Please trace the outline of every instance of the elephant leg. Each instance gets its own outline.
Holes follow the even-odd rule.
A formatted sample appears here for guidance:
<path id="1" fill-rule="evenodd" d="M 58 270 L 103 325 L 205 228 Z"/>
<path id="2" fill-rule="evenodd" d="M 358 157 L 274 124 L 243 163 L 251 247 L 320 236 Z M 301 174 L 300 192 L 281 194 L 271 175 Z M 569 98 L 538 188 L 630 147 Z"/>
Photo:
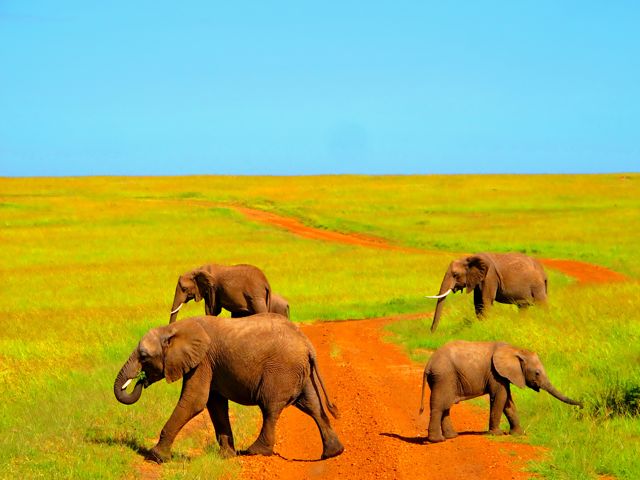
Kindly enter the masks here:
<path id="1" fill-rule="evenodd" d="M 319 430 L 322 440 L 323 448 L 322 459 L 334 457 L 340 454 L 344 451 L 344 447 L 332 427 L 315 389 L 308 378 L 302 392 L 294 404 L 299 409 L 313 418 Z"/>
<path id="2" fill-rule="evenodd" d="M 517 435 L 523 434 L 524 432 L 520 425 L 519 417 L 509 387 L 507 390 L 507 398 L 504 410 L 505 417 L 506 416 L 510 426 L 510 434 Z"/>
<path id="3" fill-rule="evenodd" d="M 490 393 L 490 410 L 489 429 L 489 433 L 493 435 L 502 435 L 503 433 L 500 429 L 500 421 L 506 405 L 508 395 L 507 390 L 503 385 L 499 385 L 496 390 Z"/>
<path id="4" fill-rule="evenodd" d="M 495 296 L 492 296 L 490 292 L 480 289 L 480 287 L 476 287 L 474 290 L 474 304 L 476 316 L 480 319 L 484 318 L 488 314 L 489 310 L 493 303 Z"/>
<path id="5" fill-rule="evenodd" d="M 443 418 L 450 408 L 453 403 L 452 395 L 442 390 L 451 390 L 445 386 L 435 386 L 430 383 L 429 386 L 431 390 L 430 399 L 430 418 L 428 428 L 428 433 L 427 440 L 431 442 L 441 442 L 445 440 L 442 427 L 443 423 Z M 446 424 L 448 420 L 444 420 Z"/>
<path id="6" fill-rule="evenodd" d="M 246 455 L 262 455 L 269 456 L 273 454 L 273 450 L 275 443 L 275 426 L 280 415 L 285 406 L 284 402 L 277 405 L 260 406 L 263 418 L 263 424 L 259 436 L 249 448 L 242 453 Z"/>
<path id="7" fill-rule="evenodd" d="M 155 447 L 149 453 L 150 459 L 160 463 L 169 459 L 171 447 L 177 435 L 187 422 L 203 411 L 207 403 L 208 395 L 208 385 L 200 383 L 196 377 L 194 382 L 188 380 L 194 377 L 185 377 L 180 398 L 171 416 L 162 429 L 159 440 Z M 202 389 L 204 385 L 207 389 Z"/>
<path id="8" fill-rule="evenodd" d="M 441 423 L 443 436 L 447 439 L 451 439 L 457 437 L 458 435 L 453 426 L 450 416 L 450 408 L 443 411 Z"/>
<path id="9" fill-rule="evenodd" d="M 219 445 L 222 457 L 230 457 L 236 455 L 233 436 L 228 411 L 228 400 L 215 392 L 211 392 L 207 407 L 214 426 L 217 441 Z"/>

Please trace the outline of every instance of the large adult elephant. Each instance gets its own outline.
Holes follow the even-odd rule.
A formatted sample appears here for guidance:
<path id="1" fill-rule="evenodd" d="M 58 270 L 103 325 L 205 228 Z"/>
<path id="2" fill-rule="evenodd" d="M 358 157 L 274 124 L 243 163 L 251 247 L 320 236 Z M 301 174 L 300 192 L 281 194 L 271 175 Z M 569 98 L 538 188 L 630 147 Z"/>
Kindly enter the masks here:
<path id="1" fill-rule="evenodd" d="M 500 422 L 502 415 L 506 416 L 510 426 L 509 433 L 518 434 L 523 433 L 510 389 L 511 382 L 520 388 L 528 387 L 536 391 L 543 389 L 562 402 L 573 405 L 582 405 L 577 401 L 573 400 L 556 389 L 550 381 L 540 360 L 536 353 L 499 342 L 478 342 L 454 341 L 446 344 L 435 351 L 426 366 L 423 377 L 420 413 L 424 411 L 425 382 L 429 384 L 430 392 L 430 416 L 427 439 L 432 442 L 438 442 L 458 436 L 450 420 L 450 407 L 460 401 L 477 397 L 486 394 L 490 395 L 490 408 L 489 433 L 501 435 Z"/>
<path id="2" fill-rule="evenodd" d="M 487 314 L 489 308 L 494 301 L 507 304 L 514 304 L 521 308 L 525 308 L 535 303 L 546 303 L 547 295 L 547 276 L 541 264 L 536 260 L 526 255 L 519 253 L 480 253 L 452 261 L 445 274 L 438 294 L 427 298 L 438 298 L 431 328 L 432 333 L 436 330 L 442 313 L 443 305 L 447 295 L 466 289 L 467 293 L 474 291 L 474 301 L 476 316 L 481 317 Z"/>
<path id="3" fill-rule="evenodd" d="M 170 323 L 174 322 L 182 305 L 193 299 L 197 302 L 204 299 L 206 315 L 218 316 L 223 308 L 231 312 L 232 317 L 242 317 L 254 314 L 269 312 L 271 297 L 271 290 L 268 280 L 262 271 L 253 265 L 243 264 L 228 266 L 216 264 L 207 264 L 186 273 L 179 277 L 175 291 L 170 317 Z"/>
<path id="4" fill-rule="evenodd" d="M 236 454 L 228 410 L 228 400 L 245 405 L 259 405 L 264 420 L 259 436 L 243 454 L 272 455 L 275 441 L 275 424 L 284 408 L 292 404 L 313 418 L 320 432 L 323 446 L 322 459 L 339 455 L 344 448 L 332 427 L 322 402 L 336 419 L 339 413 L 330 400 L 319 371 L 314 347 L 296 325 L 280 315 L 268 313 L 247 317 L 240 321 L 228 318 L 194 317 L 153 329 L 144 335 L 117 376 L 114 385 L 115 397 L 123 404 L 133 404 L 139 400 L 143 389 L 165 377 L 168 383 L 184 377 L 180 398 L 171 416 L 162 429 L 158 443 L 150 452 L 150 458 L 158 462 L 166 461 L 170 456 L 172 443 L 183 426 L 206 407 L 212 420 L 217 440 L 224 457 Z M 125 390 L 134 379 L 138 379 L 131 393 Z"/>

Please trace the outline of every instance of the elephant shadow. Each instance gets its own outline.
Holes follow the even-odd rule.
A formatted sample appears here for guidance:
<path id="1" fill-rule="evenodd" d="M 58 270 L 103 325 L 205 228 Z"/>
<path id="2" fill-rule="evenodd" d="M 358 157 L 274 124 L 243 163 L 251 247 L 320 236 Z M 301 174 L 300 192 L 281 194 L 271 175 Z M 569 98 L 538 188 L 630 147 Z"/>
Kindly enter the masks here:
<path id="1" fill-rule="evenodd" d="M 430 444 L 433 443 L 428 441 L 426 436 L 419 436 L 411 437 L 389 432 L 382 432 L 378 435 L 396 439 L 407 443 L 421 445 Z M 468 431 L 466 432 L 458 432 L 458 436 L 486 435 L 487 431 Z"/>
<path id="2" fill-rule="evenodd" d="M 128 448 L 148 461 L 157 462 L 155 456 L 151 453 L 151 449 L 144 446 L 136 439 L 128 436 L 124 438 L 110 435 L 87 435 L 86 438 L 87 442 L 98 445 L 109 446 L 123 446 Z M 185 462 L 191 459 L 184 455 L 175 453 L 171 456 Z"/>

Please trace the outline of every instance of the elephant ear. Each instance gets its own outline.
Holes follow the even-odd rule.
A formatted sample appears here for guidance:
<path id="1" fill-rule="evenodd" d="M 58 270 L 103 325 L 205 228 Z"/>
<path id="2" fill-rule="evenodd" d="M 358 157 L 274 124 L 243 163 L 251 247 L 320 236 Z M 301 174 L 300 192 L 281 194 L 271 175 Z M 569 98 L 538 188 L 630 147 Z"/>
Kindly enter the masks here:
<path id="1" fill-rule="evenodd" d="M 196 301 L 200 301 L 205 296 L 205 300 L 208 295 L 213 301 L 213 290 L 214 280 L 213 276 L 204 270 L 196 270 L 194 273 L 194 280 L 196 284 Z"/>
<path id="2" fill-rule="evenodd" d="M 161 336 L 161 342 L 164 354 L 164 372 L 167 382 L 171 383 L 179 379 L 186 373 L 196 367 L 204 358 L 210 346 L 211 340 L 202 325 L 195 319 L 189 319 L 169 325 Z"/>
<path id="3" fill-rule="evenodd" d="M 478 285 L 483 281 L 489 269 L 489 265 L 479 256 L 467 257 L 467 272 L 466 277 L 467 293 L 471 292 Z"/>
<path id="4" fill-rule="evenodd" d="M 498 374 L 520 388 L 525 388 L 525 379 L 521 361 L 523 358 L 519 350 L 507 344 L 502 344 L 497 347 L 492 357 L 493 365 Z"/>

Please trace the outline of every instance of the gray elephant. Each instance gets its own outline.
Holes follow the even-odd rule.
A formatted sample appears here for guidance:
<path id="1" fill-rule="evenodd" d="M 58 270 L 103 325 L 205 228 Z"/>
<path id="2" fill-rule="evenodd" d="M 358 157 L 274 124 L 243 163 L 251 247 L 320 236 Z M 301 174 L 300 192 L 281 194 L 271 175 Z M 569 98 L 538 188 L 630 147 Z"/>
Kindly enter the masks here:
<path id="1" fill-rule="evenodd" d="M 467 293 L 473 290 L 475 310 L 477 317 L 484 317 L 494 301 L 507 304 L 514 304 L 521 308 L 525 308 L 535 303 L 546 303 L 547 295 L 547 276 L 542 266 L 537 260 L 520 253 L 481 253 L 452 261 L 445 274 L 438 295 L 426 297 L 438 299 L 431 328 L 432 333 L 436 330 L 440 320 L 444 302 L 447 295 L 466 289 Z"/>
<path id="2" fill-rule="evenodd" d="M 170 383 L 184 377 L 180 398 L 171 416 L 162 429 L 158 443 L 150 452 L 149 457 L 158 462 L 166 461 L 170 456 L 170 450 L 175 437 L 185 424 L 206 407 L 212 420 L 217 440 L 224 457 L 236 454 L 228 412 L 228 400 L 245 405 L 259 405 L 264 420 L 259 436 L 243 454 L 272 455 L 275 441 L 275 425 L 284 408 L 292 404 L 313 418 L 320 432 L 323 446 L 322 459 L 339 455 L 344 448 L 332 427 L 322 402 L 334 417 L 338 418 L 338 410 L 330 400 L 318 368 L 315 350 L 308 339 L 295 324 L 277 314 L 265 313 L 238 320 L 208 316 L 191 318 L 153 329 L 145 334 L 117 376 L 114 385 L 115 397 L 123 404 L 133 404 L 140 398 L 142 389 L 164 378 Z M 131 394 L 125 389 L 134 379 L 138 379 Z"/>
<path id="3" fill-rule="evenodd" d="M 193 299 L 198 302 L 204 298 L 206 315 L 218 316 L 223 308 L 231 312 L 232 317 L 242 317 L 254 314 L 269 312 L 271 299 L 271 289 L 267 278 L 260 269 L 252 265 L 242 264 L 230 266 L 214 264 L 207 264 L 186 273 L 179 277 L 175 291 L 170 317 L 170 323 L 174 322 L 182 305 Z"/>
<path id="4" fill-rule="evenodd" d="M 425 383 L 428 383 L 430 390 L 430 416 L 427 439 L 432 442 L 438 442 L 457 436 L 450 418 L 450 409 L 453 404 L 486 394 L 490 396 L 489 434 L 503 434 L 499 427 L 502 414 L 504 413 L 510 425 L 510 434 L 520 434 L 522 430 L 510 389 L 511 382 L 520 388 L 527 386 L 537 392 L 542 388 L 556 398 L 568 404 L 581 406 L 580 402 L 573 400 L 559 392 L 551 383 L 536 353 L 499 342 L 478 342 L 454 341 L 446 344 L 435 351 L 426 365 L 423 377 L 420 412 L 424 412 Z"/>
<path id="5" fill-rule="evenodd" d="M 290 307 L 288 301 L 283 297 L 275 293 L 271 294 L 271 300 L 269 310 L 269 312 L 279 314 L 285 316 L 286 318 L 290 318 Z"/>

